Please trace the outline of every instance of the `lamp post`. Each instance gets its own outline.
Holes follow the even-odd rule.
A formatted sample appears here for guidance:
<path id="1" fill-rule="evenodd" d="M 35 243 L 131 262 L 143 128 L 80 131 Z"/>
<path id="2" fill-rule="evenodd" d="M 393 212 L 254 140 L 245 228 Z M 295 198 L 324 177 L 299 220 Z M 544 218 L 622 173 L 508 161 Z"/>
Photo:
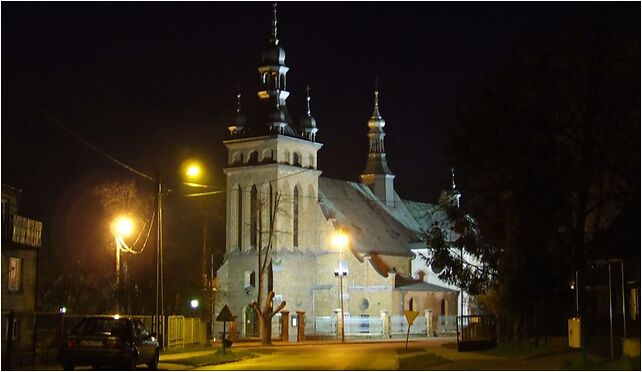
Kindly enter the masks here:
<path id="1" fill-rule="evenodd" d="M 333 247 L 339 250 L 339 257 L 337 274 L 339 278 L 339 297 L 341 317 L 341 341 L 345 343 L 345 334 L 344 330 L 345 326 L 344 320 L 343 289 L 343 277 L 346 273 L 342 267 L 342 256 L 343 248 L 347 246 L 349 242 L 349 238 L 347 234 L 341 230 L 334 231 L 332 238 L 332 243 Z"/>
<path id="2" fill-rule="evenodd" d="M 202 272 L 203 286 L 206 297 L 209 293 L 210 327 L 211 338 L 214 338 L 214 307 L 213 288 L 212 288 L 214 273 L 214 269 L 213 254 L 208 255 L 207 246 L 206 199 L 203 197 L 201 206 L 202 208 Z M 184 165 L 184 174 L 187 179 L 191 181 L 200 181 L 203 175 L 203 167 L 197 162 L 189 159 Z M 206 188 L 209 186 L 198 183 L 190 182 L 186 182 L 186 186 Z M 207 267 L 209 257 L 210 267 L 209 273 Z M 202 197 L 207 195 L 198 195 Z"/>
<path id="3" fill-rule="evenodd" d="M 124 238 L 130 236 L 134 228 L 134 224 L 131 218 L 124 216 L 119 216 L 113 220 L 112 225 L 112 232 L 114 233 L 116 246 L 115 248 L 116 254 L 115 279 L 115 288 L 117 295 L 120 288 L 120 276 L 121 258 L 120 258 L 122 247 L 124 243 Z M 116 310 L 119 311 L 119 303 L 116 297 Z"/>

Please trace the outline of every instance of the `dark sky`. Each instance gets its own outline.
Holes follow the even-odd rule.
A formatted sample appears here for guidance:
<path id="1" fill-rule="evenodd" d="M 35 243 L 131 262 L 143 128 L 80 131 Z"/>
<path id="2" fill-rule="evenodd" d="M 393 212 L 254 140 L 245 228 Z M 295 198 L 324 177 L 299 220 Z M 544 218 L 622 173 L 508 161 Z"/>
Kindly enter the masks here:
<path id="1" fill-rule="evenodd" d="M 2 182 L 24 189 L 23 214 L 46 220 L 56 218 L 56 210 L 65 209 L 81 191 L 109 178 L 124 177 L 129 174 L 62 131 L 53 120 L 63 123 L 106 152 L 150 175 L 158 168 L 170 179 L 176 175 L 180 162 L 189 156 L 203 158 L 212 172 L 211 183 L 223 185 L 226 127 L 233 117 L 236 91 L 240 88 L 248 111 L 257 105 L 258 71 L 261 53 L 270 35 L 271 3 L 2 3 Z M 636 24 L 639 32 L 640 3 L 617 4 L 585 3 L 304 3 L 279 3 L 278 23 L 279 39 L 287 54 L 289 99 L 288 108 L 297 123 L 305 107 L 305 84 L 312 87 L 312 110 L 320 129 L 316 140 L 324 144 L 319 156 L 319 166 L 325 176 L 356 181 L 365 164 L 367 149 L 367 121 L 371 113 L 373 83 L 377 75 L 380 80 L 381 111 L 386 121 L 386 148 L 391 169 L 396 173 L 396 190 L 405 198 L 434 202 L 449 182 L 449 166 L 443 147 L 457 107 L 479 90 L 483 81 L 511 61 L 511 55 L 548 48 L 569 31 L 591 25 L 595 20 Z M 32 103 L 49 113 L 44 115 Z"/>

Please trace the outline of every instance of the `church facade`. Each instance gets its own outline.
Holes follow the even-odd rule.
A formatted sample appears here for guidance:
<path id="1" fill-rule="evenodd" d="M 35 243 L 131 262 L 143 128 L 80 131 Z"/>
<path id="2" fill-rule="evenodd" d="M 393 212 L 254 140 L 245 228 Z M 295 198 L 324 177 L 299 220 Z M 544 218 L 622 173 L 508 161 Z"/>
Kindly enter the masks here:
<path id="1" fill-rule="evenodd" d="M 284 49 L 278 44 L 276 10 L 272 23 L 272 34 L 258 70 L 260 83 L 258 94 L 263 110 L 257 121 L 249 125 L 241 107 L 241 96 L 237 96 L 236 118 L 229 126 L 230 138 L 224 143 L 228 150 L 228 164 L 224 171 L 227 183 L 226 216 L 226 252 L 224 262 L 218 272 L 217 312 L 226 303 L 237 319 L 237 329 L 241 336 L 258 336 L 257 318 L 250 304 L 258 298 L 258 256 L 270 245 L 272 258 L 266 287 L 275 291 L 275 308 L 283 299 L 290 314 L 305 312 L 306 334 L 332 333 L 339 320 L 339 275 L 343 274 L 343 305 L 346 319 L 359 319 L 360 328 L 352 333 L 382 333 L 392 318 L 402 316 L 404 310 L 412 309 L 424 316 L 425 332 L 435 335 L 440 327 L 439 320 L 455 316 L 462 309 L 459 289 L 442 283 L 418 256 L 426 250 L 424 233 L 435 218 L 442 218 L 436 205 L 404 200 L 394 191 L 394 175 L 387 164 L 384 143 L 384 119 L 380 111 L 378 90 L 374 91 L 372 116 L 363 120 L 368 127 L 369 155 L 359 183 L 323 177 L 317 166 L 320 143 L 316 142 L 317 124 L 311 112 L 309 88 L 305 115 L 296 126 L 287 109 L 287 71 Z M 342 251 L 332 246 L 332 236 L 338 229 L 348 234 L 350 244 Z"/>

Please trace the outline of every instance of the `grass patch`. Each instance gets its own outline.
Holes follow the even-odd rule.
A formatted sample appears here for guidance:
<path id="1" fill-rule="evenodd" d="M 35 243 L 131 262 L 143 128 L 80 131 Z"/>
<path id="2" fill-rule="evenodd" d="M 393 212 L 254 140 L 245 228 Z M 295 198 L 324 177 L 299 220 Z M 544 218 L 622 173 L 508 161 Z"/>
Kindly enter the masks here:
<path id="1" fill-rule="evenodd" d="M 625 357 L 614 360 L 584 353 L 580 353 L 574 358 L 565 361 L 562 368 L 566 370 L 640 370 L 641 366 L 640 357 L 633 358 Z"/>
<path id="2" fill-rule="evenodd" d="M 488 355 L 513 358 L 522 357 L 533 357 L 557 352 L 565 350 L 566 345 L 565 344 L 564 339 L 549 339 L 545 345 L 541 340 L 537 346 L 532 340 L 518 340 L 501 342 L 494 348 L 486 350 L 480 351 L 482 353 Z"/>
<path id="3" fill-rule="evenodd" d="M 406 349 L 405 347 L 403 348 L 397 348 L 396 351 L 399 356 L 411 354 L 422 353 L 426 351 L 426 350 L 422 348 L 410 348 Z"/>
<path id="4" fill-rule="evenodd" d="M 270 354 L 274 350 L 266 349 L 255 349 L 239 351 L 233 351 L 228 349 L 224 352 L 220 349 L 204 355 L 203 355 L 186 358 L 168 359 L 163 360 L 164 363 L 173 363 L 193 366 L 194 367 L 198 367 L 238 361 L 244 359 L 257 357 L 261 354 Z"/>
<path id="5" fill-rule="evenodd" d="M 411 356 L 399 358 L 399 370 L 422 370 L 449 362 L 451 361 L 438 355 L 431 353 L 425 352 L 427 353 L 416 354 Z"/>
<path id="6" fill-rule="evenodd" d="M 433 353 L 427 352 L 423 349 L 415 348 L 410 348 L 406 350 L 405 348 L 398 348 L 396 350 L 399 362 L 399 370 L 424 370 L 428 368 L 440 365 L 451 361 Z"/>

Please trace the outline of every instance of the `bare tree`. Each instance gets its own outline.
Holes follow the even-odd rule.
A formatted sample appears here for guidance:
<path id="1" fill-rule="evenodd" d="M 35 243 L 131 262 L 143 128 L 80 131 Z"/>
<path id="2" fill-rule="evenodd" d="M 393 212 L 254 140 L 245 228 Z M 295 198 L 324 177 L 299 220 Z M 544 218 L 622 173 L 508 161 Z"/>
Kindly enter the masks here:
<path id="1" fill-rule="evenodd" d="M 267 231 L 262 230 L 262 220 L 260 217 L 260 213 L 266 202 L 261 202 L 255 212 L 257 214 L 256 219 L 258 226 L 251 226 L 252 229 L 257 229 L 258 241 L 257 247 L 258 269 L 258 283 L 257 300 L 251 304 L 258 316 L 260 329 L 261 341 L 262 345 L 271 345 L 272 323 L 272 318 L 287 305 L 283 300 L 275 309 L 273 302 L 275 294 L 272 288 L 268 288 L 268 280 L 271 269 L 271 264 L 272 250 L 274 243 L 276 233 L 275 228 L 276 217 L 281 203 L 281 194 L 277 192 L 274 197 L 274 200 L 269 200 L 270 205 L 269 216 L 269 225 Z M 263 247 L 263 235 L 267 235 L 267 241 Z M 263 292 L 268 292 L 263 303 L 262 302 Z"/>

